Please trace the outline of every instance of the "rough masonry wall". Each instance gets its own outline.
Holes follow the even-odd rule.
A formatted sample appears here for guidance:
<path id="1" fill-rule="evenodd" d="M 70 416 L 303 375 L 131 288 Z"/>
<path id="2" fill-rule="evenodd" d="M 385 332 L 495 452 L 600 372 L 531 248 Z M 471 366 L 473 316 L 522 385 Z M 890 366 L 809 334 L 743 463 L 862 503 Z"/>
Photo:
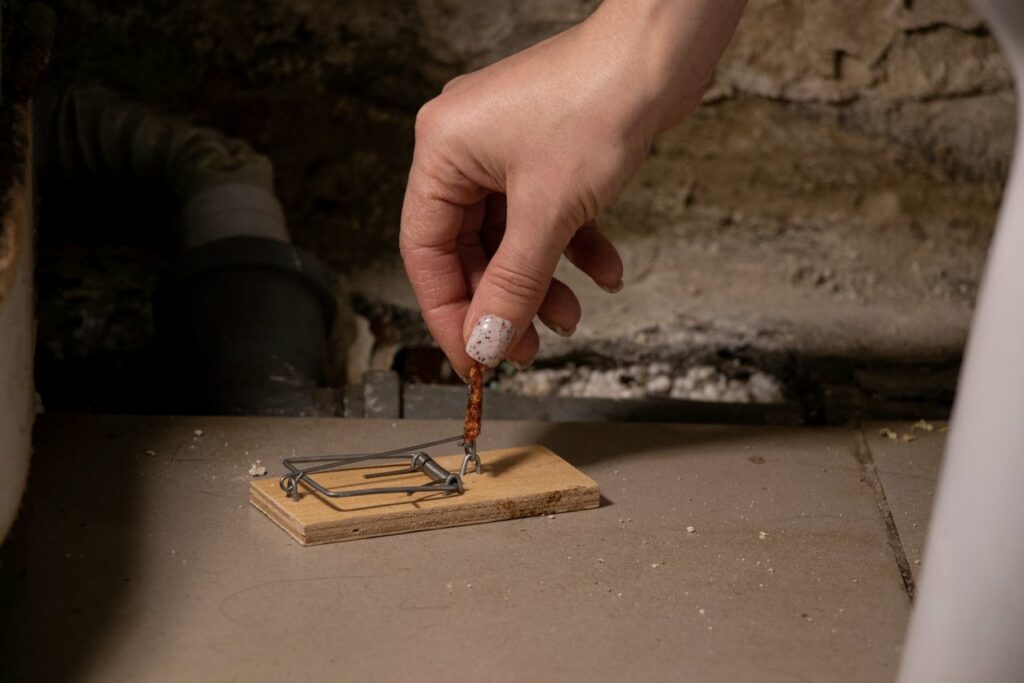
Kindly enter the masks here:
<path id="1" fill-rule="evenodd" d="M 578 281 L 588 318 L 574 340 L 546 339 L 547 354 L 595 353 L 627 359 L 656 355 L 679 359 L 713 350 L 905 359 L 956 358 L 963 343 L 1013 141 L 1013 96 L 1008 70 L 987 30 L 961 0 L 752 0 L 705 101 L 689 121 L 659 140 L 639 177 L 604 217 L 604 227 L 622 247 L 627 264 L 627 289 L 614 300 Z M 367 299 L 407 308 L 413 305 L 396 264 L 398 221 L 416 108 L 456 74 L 475 69 L 584 19 L 598 3 L 591 0 L 429 0 L 390 2 L 363 0 L 161 0 L 157 2 L 63 0 L 54 69 L 55 81 L 99 80 L 133 96 L 245 138 L 272 158 L 293 234 L 299 243 L 319 251 Z"/>

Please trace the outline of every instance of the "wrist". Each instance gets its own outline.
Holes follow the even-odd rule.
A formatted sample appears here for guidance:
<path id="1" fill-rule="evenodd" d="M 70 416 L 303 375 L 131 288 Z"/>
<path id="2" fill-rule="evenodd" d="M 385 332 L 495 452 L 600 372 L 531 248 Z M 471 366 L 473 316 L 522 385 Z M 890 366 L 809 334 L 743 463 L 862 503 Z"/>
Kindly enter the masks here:
<path id="1" fill-rule="evenodd" d="M 650 129 L 650 138 L 682 120 L 699 102 L 713 75 L 715 67 L 733 34 L 747 0 L 606 0 L 580 28 L 616 60 L 623 73 L 624 95 L 634 100 L 632 105 L 639 113 L 640 124 Z"/>

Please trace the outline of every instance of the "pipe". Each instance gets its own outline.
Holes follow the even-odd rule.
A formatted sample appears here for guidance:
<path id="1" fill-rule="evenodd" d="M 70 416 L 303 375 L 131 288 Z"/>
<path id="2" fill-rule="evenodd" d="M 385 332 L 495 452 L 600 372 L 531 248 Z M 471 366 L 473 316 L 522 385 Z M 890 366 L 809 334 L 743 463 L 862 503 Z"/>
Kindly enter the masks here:
<path id="1" fill-rule="evenodd" d="M 922 579 L 903 654 L 899 678 L 900 683 L 933 683 L 979 681 L 990 683 L 1018 683 L 1024 680 L 1024 417 L 1024 135 L 1024 114 L 1018 105 L 1018 131 L 1015 156 L 989 257 L 966 353 L 952 419 L 952 425 L 929 531 Z M 1018 0 L 974 0 L 999 41 L 1013 69 L 1018 97 L 1024 92 L 1024 4 Z"/>
<path id="2" fill-rule="evenodd" d="M 244 235 L 289 242 L 283 211 L 273 191 L 273 169 L 270 161 L 241 140 L 229 138 L 212 129 L 195 127 L 183 120 L 153 112 L 137 104 L 126 102 L 113 92 L 102 87 L 73 87 L 59 95 L 45 90 L 39 99 L 47 133 L 41 141 L 39 160 L 41 167 L 57 170 L 68 178 L 112 185 L 157 184 L 169 187 L 181 206 L 181 244 L 186 250 L 219 239 Z"/>
<path id="3" fill-rule="evenodd" d="M 165 363 L 161 410 L 167 412 L 293 415 L 335 413 L 333 394 L 325 391 L 328 334 L 336 312 L 334 276 L 315 259 L 290 244 L 283 210 L 273 190 L 273 165 L 246 143 L 127 102 L 103 87 L 74 87 L 61 94 L 44 93 L 45 136 L 39 163 L 73 180 L 130 188 L 139 186 L 168 188 L 180 205 L 180 256 L 162 277 L 154 297 L 154 322 Z"/>

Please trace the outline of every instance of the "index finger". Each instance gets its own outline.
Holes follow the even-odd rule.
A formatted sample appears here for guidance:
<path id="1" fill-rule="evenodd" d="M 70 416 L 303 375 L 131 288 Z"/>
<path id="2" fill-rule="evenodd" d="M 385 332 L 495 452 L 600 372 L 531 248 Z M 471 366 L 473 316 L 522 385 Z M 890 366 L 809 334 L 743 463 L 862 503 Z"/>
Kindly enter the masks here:
<path id="1" fill-rule="evenodd" d="M 472 361 L 465 353 L 462 329 L 470 298 L 466 275 L 459 254 L 459 236 L 468 227 L 467 223 L 480 219 L 473 207 L 487 192 L 480 188 L 458 187 L 456 183 L 448 183 L 428 172 L 419 155 L 415 153 L 404 200 L 401 220 L 400 247 L 404 265 L 427 327 L 457 370 L 464 375 Z"/>

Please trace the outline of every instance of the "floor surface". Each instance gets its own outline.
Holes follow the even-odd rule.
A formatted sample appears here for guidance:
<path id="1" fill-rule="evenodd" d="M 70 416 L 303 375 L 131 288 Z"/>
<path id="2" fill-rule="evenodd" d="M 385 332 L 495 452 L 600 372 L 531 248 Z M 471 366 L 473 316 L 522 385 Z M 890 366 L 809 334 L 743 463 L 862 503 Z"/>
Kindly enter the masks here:
<path id="1" fill-rule="evenodd" d="M 878 434 L 881 425 L 850 429 L 489 422 L 480 443 L 483 449 L 533 443 L 545 444 L 601 483 L 603 502 L 597 510 L 303 548 L 247 503 L 248 469 L 259 458 L 278 476 L 282 456 L 398 446 L 457 433 L 456 422 L 267 418 L 48 416 L 40 418 L 28 496 L 19 523 L 2 549 L 0 678 L 7 680 L 157 681 L 410 680 L 882 681 L 894 679 L 944 433 L 888 424 L 897 433 L 913 433 L 914 442 L 893 441 Z"/>

